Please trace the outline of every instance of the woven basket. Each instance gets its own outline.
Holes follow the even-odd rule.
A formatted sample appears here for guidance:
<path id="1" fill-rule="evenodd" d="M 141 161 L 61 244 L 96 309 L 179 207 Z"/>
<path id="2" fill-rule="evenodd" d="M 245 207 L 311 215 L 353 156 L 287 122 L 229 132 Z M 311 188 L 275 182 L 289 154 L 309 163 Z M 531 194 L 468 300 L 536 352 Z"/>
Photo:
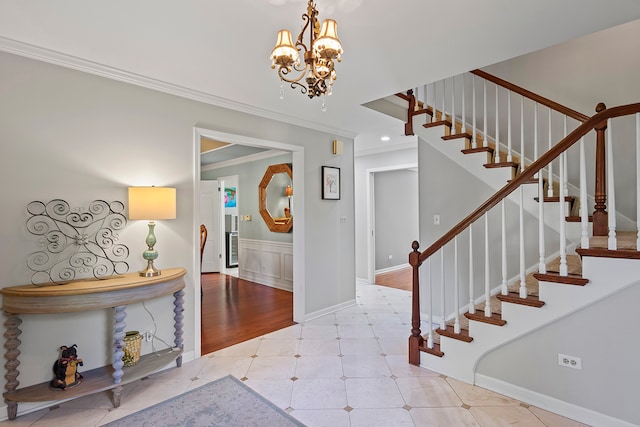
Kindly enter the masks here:
<path id="1" fill-rule="evenodd" d="M 124 354 L 123 358 L 124 366 L 132 366 L 137 364 L 139 360 L 140 356 L 142 337 L 138 331 L 129 331 L 125 333 L 124 341 Z"/>

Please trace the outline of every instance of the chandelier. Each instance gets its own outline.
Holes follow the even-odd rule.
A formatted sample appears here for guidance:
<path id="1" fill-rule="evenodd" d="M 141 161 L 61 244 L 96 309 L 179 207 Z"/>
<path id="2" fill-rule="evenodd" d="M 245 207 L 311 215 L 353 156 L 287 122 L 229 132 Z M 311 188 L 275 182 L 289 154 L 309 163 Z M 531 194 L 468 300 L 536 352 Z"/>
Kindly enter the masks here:
<path id="1" fill-rule="evenodd" d="M 321 28 L 317 18 L 318 13 L 313 0 L 309 0 L 306 13 L 301 16 L 305 23 L 294 46 L 290 30 L 279 30 L 277 37 L 277 43 L 271 54 L 272 69 L 278 68 L 278 74 L 281 80 L 281 89 L 280 98 L 284 95 L 282 87 L 282 82 L 289 82 L 294 90 L 298 85 L 302 93 L 308 95 L 310 99 L 322 95 L 331 95 L 332 86 L 337 77 L 334 67 L 336 61 L 341 62 L 342 45 L 337 35 L 337 24 L 335 20 L 329 19 L 323 20 Z M 303 41 L 304 33 L 309 28 L 309 45 L 305 45 Z M 301 53 L 304 57 L 304 66 L 301 65 L 300 58 Z M 290 76 L 294 72 L 299 74 Z"/>

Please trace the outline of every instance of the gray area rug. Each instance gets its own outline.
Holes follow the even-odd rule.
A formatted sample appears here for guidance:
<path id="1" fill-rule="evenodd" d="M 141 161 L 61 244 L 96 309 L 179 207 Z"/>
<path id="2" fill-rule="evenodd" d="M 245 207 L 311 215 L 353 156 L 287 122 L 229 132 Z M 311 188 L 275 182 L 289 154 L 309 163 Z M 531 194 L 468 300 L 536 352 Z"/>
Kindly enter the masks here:
<path id="1" fill-rule="evenodd" d="M 157 427 L 166 426 L 253 427 L 305 427 L 303 424 L 244 384 L 236 378 L 229 375 L 185 393 L 105 425 L 111 427 L 152 426 Z"/>

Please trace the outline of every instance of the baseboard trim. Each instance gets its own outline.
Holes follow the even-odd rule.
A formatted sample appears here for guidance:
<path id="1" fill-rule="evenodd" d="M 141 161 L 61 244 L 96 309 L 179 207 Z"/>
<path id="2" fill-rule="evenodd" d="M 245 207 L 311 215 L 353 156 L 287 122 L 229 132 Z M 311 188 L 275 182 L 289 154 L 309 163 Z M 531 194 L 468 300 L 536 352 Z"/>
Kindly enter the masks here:
<path id="1" fill-rule="evenodd" d="M 367 279 L 361 278 L 356 278 L 356 285 L 370 285 L 370 284 Z"/>
<path id="2" fill-rule="evenodd" d="M 475 373 L 475 380 L 476 385 L 518 400 L 525 403 L 589 425 L 595 427 L 636 427 L 636 425 L 623 420 L 563 401 L 498 379 L 481 374 Z"/>
<path id="3" fill-rule="evenodd" d="M 406 262 L 405 264 L 403 264 L 386 268 L 377 270 L 375 270 L 375 274 L 381 274 L 395 271 L 407 268 L 412 266 Z"/>
<path id="4" fill-rule="evenodd" d="M 357 300 L 353 299 L 327 308 L 310 313 L 306 314 L 304 320 L 306 322 L 337 311 L 356 305 L 356 301 Z"/>

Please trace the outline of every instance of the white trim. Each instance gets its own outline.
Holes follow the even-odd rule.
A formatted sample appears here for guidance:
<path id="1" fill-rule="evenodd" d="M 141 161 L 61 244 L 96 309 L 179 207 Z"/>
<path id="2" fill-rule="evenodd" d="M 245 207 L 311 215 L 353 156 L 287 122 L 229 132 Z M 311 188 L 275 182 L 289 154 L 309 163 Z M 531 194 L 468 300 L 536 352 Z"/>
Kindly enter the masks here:
<path id="1" fill-rule="evenodd" d="M 199 224 L 199 200 L 200 164 L 199 160 L 200 152 L 199 146 L 201 137 L 206 137 L 221 141 L 261 147 L 265 147 L 292 152 L 292 164 L 295 171 L 293 178 L 294 188 L 305 188 L 305 176 L 304 147 L 296 145 L 266 140 L 240 135 L 227 133 L 198 127 L 194 127 L 193 161 L 194 201 L 195 205 L 194 212 L 194 224 Z M 296 225 L 293 230 L 293 321 L 300 323 L 304 319 L 306 310 L 305 297 L 306 282 L 305 253 L 305 192 L 301 191 L 292 200 L 292 210 L 297 213 L 296 220 Z M 201 318 L 199 285 L 200 281 L 199 275 L 195 275 L 195 282 L 197 286 L 197 292 L 194 292 L 194 343 L 196 351 L 196 357 L 200 357 L 201 333 L 200 318 Z M 198 231 L 194 229 L 193 242 L 194 248 L 198 248 Z M 194 255 L 193 271 L 199 271 L 197 259 Z"/>
<path id="2" fill-rule="evenodd" d="M 372 285 L 366 278 L 356 278 L 356 285 L 365 285 L 367 286 Z M 376 284 L 372 284 L 374 285 Z"/>
<path id="3" fill-rule="evenodd" d="M 418 169 L 418 163 L 412 163 L 408 164 L 404 164 L 370 168 L 365 171 L 366 182 L 365 184 L 367 199 L 366 197 L 367 217 L 367 280 L 371 283 L 375 283 L 375 232 L 374 228 L 375 224 L 375 208 L 374 187 L 375 183 L 374 174 L 377 172 Z"/>
<path id="4" fill-rule="evenodd" d="M 582 407 L 518 386 L 476 372 L 475 377 L 475 385 L 479 386 L 551 412 L 595 427 L 633 427 L 637 425 L 619 419 Z"/>
<path id="5" fill-rule="evenodd" d="M 346 138 L 355 138 L 356 134 L 348 131 L 332 128 L 309 121 L 220 97 L 214 95 L 134 73 L 112 67 L 59 52 L 0 36 L 0 51 L 76 70 L 114 80 L 119 81 L 200 102 L 258 116 L 323 132 Z"/>
<path id="6" fill-rule="evenodd" d="M 408 267 L 411 267 L 411 265 L 407 263 L 399 265 L 385 268 L 379 270 L 375 270 L 375 274 L 382 274 L 391 272 L 404 269 Z"/>
<path id="7" fill-rule="evenodd" d="M 288 153 L 278 150 L 269 150 L 264 152 L 254 154 L 242 157 L 219 162 L 201 167 L 201 171 L 207 171 L 214 170 L 220 168 L 237 165 L 269 158 Z"/>
<path id="8" fill-rule="evenodd" d="M 304 323 L 309 321 L 323 316 L 329 314 L 351 307 L 356 305 L 356 300 L 354 299 L 329 307 L 307 314 L 304 318 Z"/>

